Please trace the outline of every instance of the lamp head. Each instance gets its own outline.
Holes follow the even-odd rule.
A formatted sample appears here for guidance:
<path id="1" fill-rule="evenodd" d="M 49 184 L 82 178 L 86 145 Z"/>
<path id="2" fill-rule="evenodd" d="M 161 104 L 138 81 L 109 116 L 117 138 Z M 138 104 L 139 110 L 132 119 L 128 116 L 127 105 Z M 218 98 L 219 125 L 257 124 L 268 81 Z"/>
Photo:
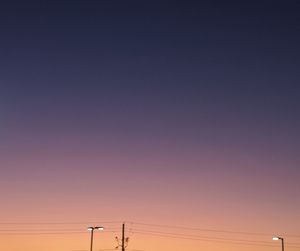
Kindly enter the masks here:
<path id="1" fill-rule="evenodd" d="M 104 230 L 104 227 L 100 226 L 95 226 L 97 227 L 88 227 L 87 230 L 90 231 L 97 230 L 101 231 Z"/>
<path id="2" fill-rule="evenodd" d="M 100 226 L 96 226 L 98 227 L 94 227 L 95 229 L 100 231 L 104 230 L 104 227 Z"/>

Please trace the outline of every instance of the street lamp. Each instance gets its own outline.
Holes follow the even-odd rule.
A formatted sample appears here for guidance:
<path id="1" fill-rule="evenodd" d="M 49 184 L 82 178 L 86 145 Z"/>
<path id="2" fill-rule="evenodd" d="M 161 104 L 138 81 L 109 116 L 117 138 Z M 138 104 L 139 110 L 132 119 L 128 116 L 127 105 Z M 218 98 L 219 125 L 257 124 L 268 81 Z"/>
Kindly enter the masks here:
<path id="1" fill-rule="evenodd" d="M 274 241 L 281 240 L 282 250 L 283 251 L 284 251 L 284 238 L 277 236 L 275 236 L 272 238 Z"/>
<path id="2" fill-rule="evenodd" d="M 90 251 L 94 250 L 93 249 L 93 236 L 94 230 L 100 230 L 98 231 L 104 230 L 104 228 L 99 226 L 95 226 L 97 227 L 88 227 L 87 230 L 90 231 L 91 231 L 91 238 L 90 247 Z"/>

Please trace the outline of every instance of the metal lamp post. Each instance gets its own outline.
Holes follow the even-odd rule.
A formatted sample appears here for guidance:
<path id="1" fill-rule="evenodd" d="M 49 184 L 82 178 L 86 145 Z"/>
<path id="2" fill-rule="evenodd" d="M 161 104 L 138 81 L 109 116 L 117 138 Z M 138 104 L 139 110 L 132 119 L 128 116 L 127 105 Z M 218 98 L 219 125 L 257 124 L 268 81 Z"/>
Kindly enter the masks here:
<path id="1" fill-rule="evenodd" d="M 93 238 L 94 230 L 104 230 L 104 228 L 102 227 L 97 226 L 95 227 L 88 227 L 88 231 L 91 231 L 91 236 L 90 247 L 90 251 L 93 251 Z"/>
<path id="2" fill-rule="evenodd" d="M 284 238 L 278 236 L 274 236 L 272 239 L 276 241 L 279 240 L 281 240 L 282 250 L 283 251 L 284 251 Z"/>

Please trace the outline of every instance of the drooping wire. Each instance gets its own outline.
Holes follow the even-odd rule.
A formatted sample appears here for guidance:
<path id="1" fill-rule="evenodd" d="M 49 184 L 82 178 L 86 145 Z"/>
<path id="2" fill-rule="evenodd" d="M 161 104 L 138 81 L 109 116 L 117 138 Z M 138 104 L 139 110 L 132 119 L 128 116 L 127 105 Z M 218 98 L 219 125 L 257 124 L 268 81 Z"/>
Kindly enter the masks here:
<path id="1" fill-rule="evenodd" d="M 154 224 L 146 223 L 134 222 L 130 222 L 131 224 L 136 225 L 145 226 L 149 226 L 159 228 L 165 228 L 180 229 L 193 231 L 212 232 L 216 233 L 233 234 L 249 235 L 264 236 L 272 236 L 272 234 L 268 233 L 254 232 L 236 231 L 226 230 L 210 229 L 204 228 L 190 227 L 174 225 L 170 225 Z M 300 235 L 296 234 L 285 234 L 285 236 L 300 238 Z"/>
<path id="2" fill-rule="evenodd" d="M 151 233 L 139 232 L 135 231 L 136 234 L 159 237 L 165 238 L 180 239 L 198 241 L 202 241 L 216 243 L 222 243 L 240 245 L 244 245 L 257 246 L 276 247 L 275 245 L 271 245 L 260 243 L 252 243 L 235 241 L 229 240 L 231 239 L 225 240 L 218 240 L 206 238 L 198 238 L 182 237 L 174 236 L 159 234 Z M 289 248 L 300 248 L 300 246 L 289 246 Z"/>

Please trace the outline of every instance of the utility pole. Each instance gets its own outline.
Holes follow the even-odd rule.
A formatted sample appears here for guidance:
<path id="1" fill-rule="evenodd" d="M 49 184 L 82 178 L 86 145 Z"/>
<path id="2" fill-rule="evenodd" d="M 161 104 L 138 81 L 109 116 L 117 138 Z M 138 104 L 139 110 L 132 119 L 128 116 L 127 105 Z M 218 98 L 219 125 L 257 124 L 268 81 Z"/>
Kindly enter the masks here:
<path id="1" fill-rule="evenodd" d="M 125 223 L 123 223 L 122 226 L 122 251 L 125 251 Z"/>
<path id="2" fill-rule="evenodd" d="M 122 251 L 126 251 L 125 250 L 128 245 L 129 239 L 129 237 L 125 237 L 125 223 L 123 223 L 122 226 L 122 234 L 121 243 L 119 242 L 119 238 L 116 236 L 115 238 L 118 244 L 116 247 L 117 250 L 120 246 L 121 247 Z"/>

